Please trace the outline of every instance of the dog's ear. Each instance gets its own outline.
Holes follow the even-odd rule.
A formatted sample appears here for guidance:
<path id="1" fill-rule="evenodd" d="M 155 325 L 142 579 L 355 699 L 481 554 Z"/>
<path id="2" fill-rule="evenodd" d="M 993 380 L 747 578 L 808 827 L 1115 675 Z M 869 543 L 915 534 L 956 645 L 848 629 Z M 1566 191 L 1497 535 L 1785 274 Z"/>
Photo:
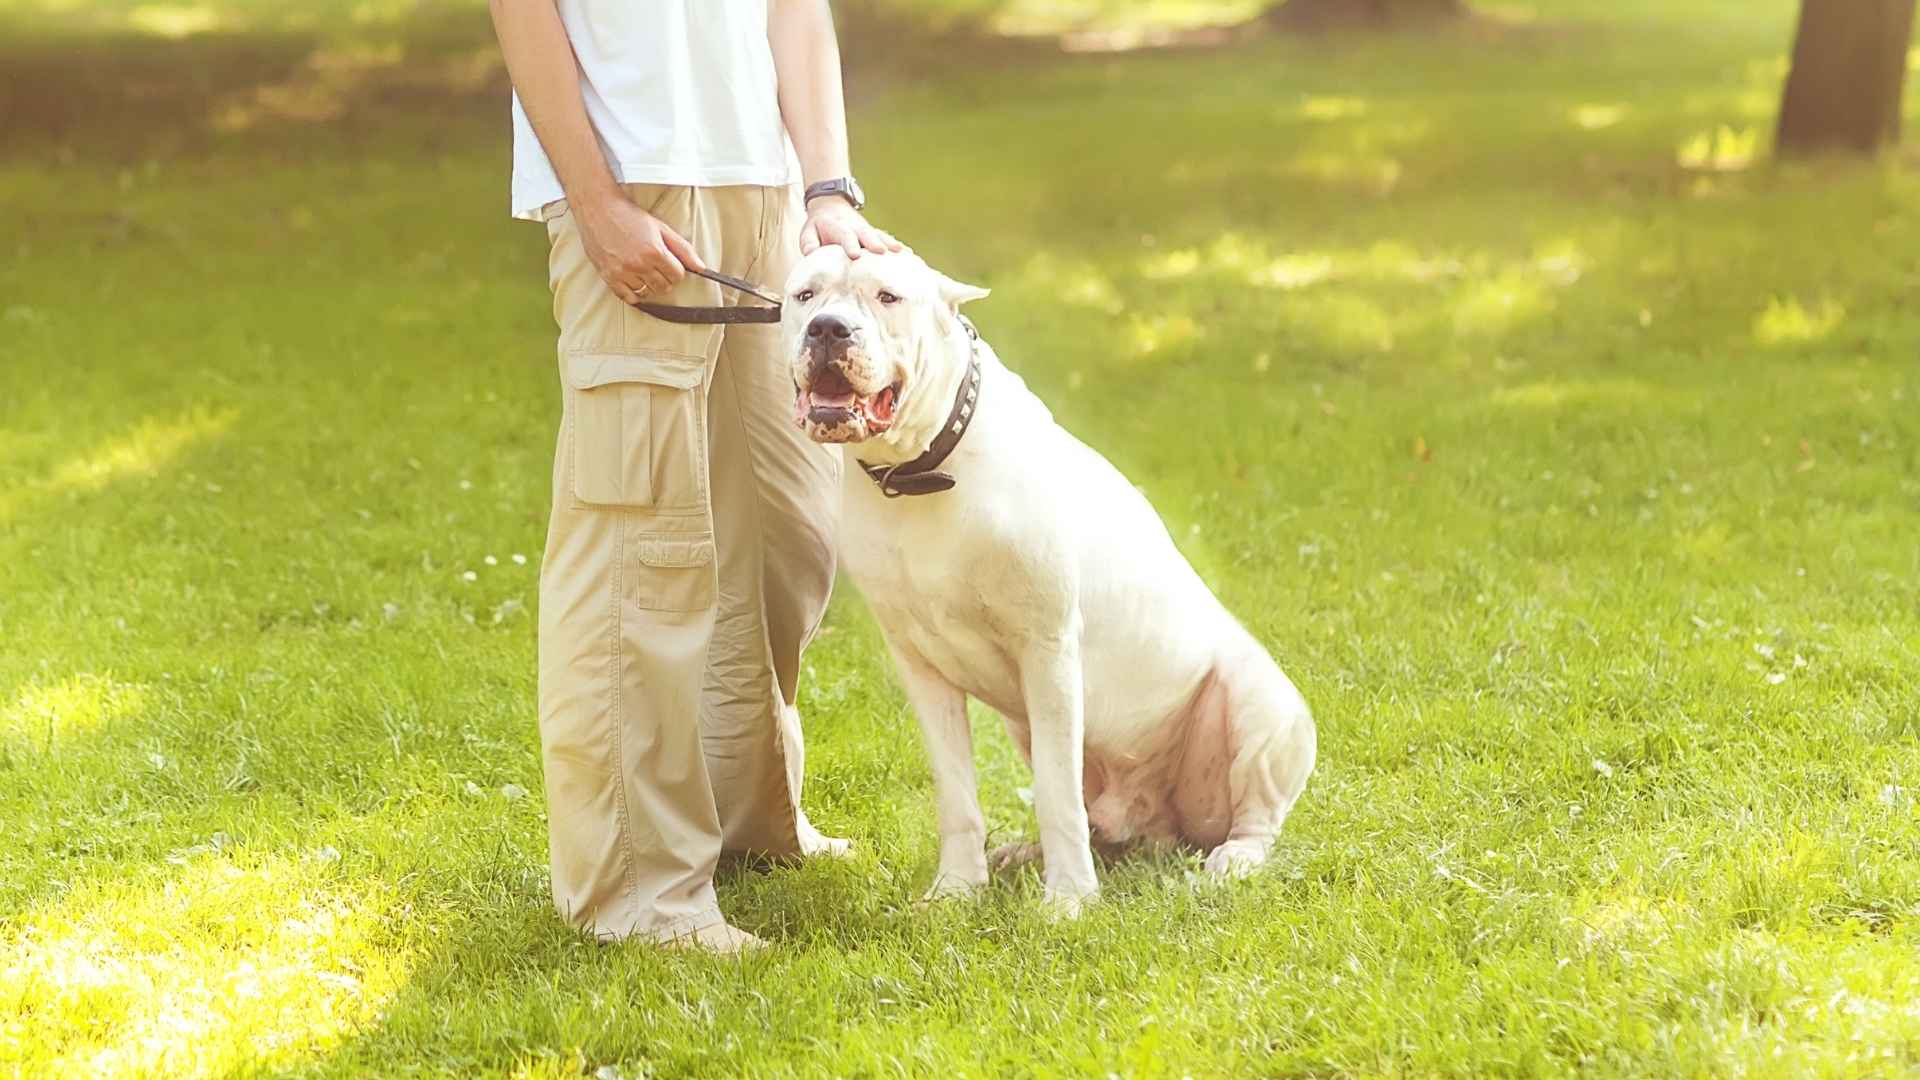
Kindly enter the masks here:
<path id="1" fill-rule="evenodd" d="M 991 292 L 987 289 L 957 281 L 945 275 L 936 272 L 939 293 L 943 301 L 956 311 L 964 304 L 986 298 Z"/>

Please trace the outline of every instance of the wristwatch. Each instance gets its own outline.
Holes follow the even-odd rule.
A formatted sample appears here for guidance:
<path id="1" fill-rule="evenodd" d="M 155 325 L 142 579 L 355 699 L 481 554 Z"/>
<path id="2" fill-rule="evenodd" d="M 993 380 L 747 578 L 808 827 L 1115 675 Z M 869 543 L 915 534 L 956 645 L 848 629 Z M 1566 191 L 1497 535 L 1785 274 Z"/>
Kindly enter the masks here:
<path id="1" fill-rule="evenodd" d="M 865 205 L 864 195 L 857 181 L 851 175 L 819 182 L 806 187 L 802 204 L 809 205 L 816 198 L 827 196 L 839 196 L 845 198 L 855 210 L 862 210 Z"/>

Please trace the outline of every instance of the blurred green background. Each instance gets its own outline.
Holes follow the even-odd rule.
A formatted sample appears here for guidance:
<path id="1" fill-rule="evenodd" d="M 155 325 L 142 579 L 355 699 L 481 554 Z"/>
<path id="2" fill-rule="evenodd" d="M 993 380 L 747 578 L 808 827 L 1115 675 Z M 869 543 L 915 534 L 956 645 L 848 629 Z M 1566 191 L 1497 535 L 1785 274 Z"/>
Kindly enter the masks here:
<path id="1" fill-rule="evenodd" d="M 1104 902 L 1072 925 L 1042 919 L 1031 874 L 1010 876 L 978 904 L 914 907 L 935 858 L 928 777 L 915 732 L 858 595 L 842 588 L 803 683 L 813 818 L 859 845 L 852 862 L 725 874 L 727 914 L 778 947 L 742 965 L 586 944 L 550 914 L 533 702 L 533 615 L 557 402 L 542 230 L 507 219 L 507 89 L 483 5 L 471 2 L 0 0 L 0 1071 L 23 1075 L 1012 1076 L 1896 1076 L 1920 1069 L 1920 817 L 1920 314 L 1920 192 L 1909 151 L 1781 162 L 1772 145 L 1798 12 L 1791 0 L 1534 0 L 1416 25 L 1297 34 L 1242 3 L 867 0 L 840 6 L 858 167 L 880 221 L 944 269 L 996 290 L 972 314 L 1057 417 L 1146 489 L 1191 561 L 1303 687 L 1321 725 L 1322 763 L 1267 872 L 1230 888 L 1201 887 L 1185 853 L 1140 853 L 1103 864 Z M 992 839 L 1031 835 L 1025 771 L 990 713 L 975 721 Z"/>

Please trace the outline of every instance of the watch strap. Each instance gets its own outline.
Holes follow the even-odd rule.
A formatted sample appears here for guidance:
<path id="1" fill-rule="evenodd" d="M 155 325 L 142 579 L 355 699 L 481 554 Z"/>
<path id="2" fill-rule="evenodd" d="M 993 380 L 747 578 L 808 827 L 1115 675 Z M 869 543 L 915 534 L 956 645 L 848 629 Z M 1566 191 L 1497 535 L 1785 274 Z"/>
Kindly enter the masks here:
<path id="1" fill-rule="evenodd" d="M 817 198 L 829 196 L 839 196 L 846 199 L 850 205 L 857 210 L 864 208 L 864 201 L 860 195 L 858 187 L 851 177 L 841 177 L 815 183 L 807 187 L 803 196 L 803 206 L 808 205 Z"/>

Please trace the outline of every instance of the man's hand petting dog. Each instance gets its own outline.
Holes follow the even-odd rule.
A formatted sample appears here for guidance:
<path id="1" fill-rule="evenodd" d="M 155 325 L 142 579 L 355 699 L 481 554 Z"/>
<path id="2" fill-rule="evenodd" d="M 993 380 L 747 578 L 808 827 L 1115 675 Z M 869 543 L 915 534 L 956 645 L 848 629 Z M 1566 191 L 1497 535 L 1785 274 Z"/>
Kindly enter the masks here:
<path id="1" fill-rule="evenodd" d="M 843 199 L 833 196 L 817 198 L 809 207 L 807 219 L 800 236 L 800 252 L 807 256 L 825 245 L 841 246 L 851 258 L 858 258 L 867 253 L 880 254 L 902 252 L 906 246 L 889 234 L 869 224 L 862 213 Z"/>

